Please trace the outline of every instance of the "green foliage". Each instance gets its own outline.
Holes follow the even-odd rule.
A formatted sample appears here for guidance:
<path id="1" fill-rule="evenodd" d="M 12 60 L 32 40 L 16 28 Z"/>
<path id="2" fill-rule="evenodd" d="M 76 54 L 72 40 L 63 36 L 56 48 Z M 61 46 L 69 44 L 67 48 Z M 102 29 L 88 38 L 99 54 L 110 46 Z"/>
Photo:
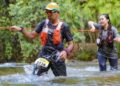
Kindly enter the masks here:
<path id="1" fill-rule="evenodd" d="M 18 47 L 19 45 L 18 39 L 15 38 L 18 36 L 14 35 L 17 33 L 10 33 L 10 31 L 7 31 L 3 30 L 5 31 L 0 31 L 0 46 L 1 56 L 0 60 L 1 58 L 0 62 L 6 60 L 7 61 L 11 61 L 13 56 L 15 55 L 12 54 L 15 54 L 15 51 L 17 53 L 16 56 L 17 56 L 18 53 L 19 55 L 21 55 L 19 53 L 21 53 L 16 51 L 18 51 L 21 49 Z M 18 60 L 16 59 L 14 59 L 14 61 Z M 17 47 L 18 49 L 16 50 Z M 15 58 L 17 57 L 15 57 L 13 57 Z"/>
<path id="2" fill-rule="evenodd" d="M 97 21 L 99 15 L 104 13 L 108 13 L 110 16 L 111 20 L 113 24 L 114 25 L 119 28 L 120 28 L 119 26 L 119 22 L 117 21 L 120 19 L 119 15 L 120 15 L 119 9 L 120 11 L 120 3 L 119 5 L 120 1 L 118 0 L 88 0 L 87 3 L 84 4 L 84 9 L 83 7 L 84 12 L 82 12 L 86 14 L 87 13 L 86 17 L 89 16 L 88 20 L 91 19 L 95 21 Z M 86 9 L 88 10 L 85 10 Z"/>
<path id="3" fill-rule="evenodd" d="M 10 4 L 10 8 L 9 9 L 10 11 L 9 12 L 12 17 L 12 24 L 18 25 L 26 27 L 33 27 L 40 21 L 44 18 L 45 18 L 44 11 L 44 7 L 46 6 L 43 6 L 47 4 L 46 3 L 45 1 L 42 1 L 42 4 L 40 0 L 16 0 L 16 4 Z"/>
<path id="4" fill-rule="evenodd" d="M 78 43 L 83 42 L 85 42 L 85 36 L 84 35 L 79 33 L 75 33 L 73 37 L 74 41 L 74 42 Z"/>
<path id="5" fill-rule="evenodd" d="M 5 0 L 0 0 L 0 26 L 6 26 L 10 24 L 10 18 L 8 13 L 7 4 L 6 5 Z"/>
<path id="6" fill-rule="evenodd" d="M 93 60 L 92 55 L 90 51 L 85 51 L 87 50 L 83 51 L 79 53 L 77 52 L 75 56 L 76 56 L 76 59 L 84 61 L 88 61 Z"/>
<path id="7" fill-rule="evenodd" d="M 74 51 L 72 52 L 76 52 L 74 54 L 74 58 L 78 60 L 86 61 L 90 61 L 96 58 L 96 54 L 97 48 L 96 44 L 92 43 L 83 43 L 85 42 L 77 44 L 76 44 L 74 48 Z"/>
<path id="8" fill-rule="evenodd" d="M 41 47 L 40 44 L 39 40 L 38 42 L 39 39 L 31 40 L 26 41 L 22 36 L 18 37 L 20 38 L 21 50 L 21 52 L 23 56 L 23 62 L 31 62 L 31 60 L 35 60 L 37 57 Z M 21 42 L 21 40 L 22 40 L 22 41 Z"/>

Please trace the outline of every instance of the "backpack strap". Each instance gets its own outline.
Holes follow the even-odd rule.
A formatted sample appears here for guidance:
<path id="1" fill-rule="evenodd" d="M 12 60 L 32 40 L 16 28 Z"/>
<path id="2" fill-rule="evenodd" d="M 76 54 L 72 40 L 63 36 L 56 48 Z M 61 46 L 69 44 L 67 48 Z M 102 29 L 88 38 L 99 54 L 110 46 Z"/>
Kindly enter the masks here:
<path id="1" fill-rule="evenodd" d="M 62 39 L 61 35 L 61 31 L 60 30 L 63 23 L 64 22 L 59 22 L 59 23 L 55 30 L 54 29 L 53 38 L 53 42 L 56 46 L 57 45 L 60 43 L 61 43 Z"/>
<path id="2" fill-rule="evenodd" d="M 48 33 L 48 28 L 49 30 L 48 26 L 49 20 L 47 18 L 45 21 L 45 26 L 42 31 Z"/>
<path id="3" fill-rule="evenodd" d="M 47 19 L 46 18 L 44 26 L 46 27 L 43 27 L 42 31 L 40 35 L 41 44 L 44 46 L 46 45 L 47 39 L 48 34 L 47 34 L 49 29 L 48 26 L 48 24 L 49 20 Z"/>
<path id="4" fill-rule="evenodd" d="M 45 21 L 45 27 L 48 27 L 49 20 L 47 18 Z"/>
<path id="5" fill-rule="evenodd" d="M 109 26 L 108 31 L 108 35 L 107 33 L 108 36 L 106 40 L 108 41 L 108 43 L 114 42 L 113 41 L 113 33 L 112 26 Z"/>

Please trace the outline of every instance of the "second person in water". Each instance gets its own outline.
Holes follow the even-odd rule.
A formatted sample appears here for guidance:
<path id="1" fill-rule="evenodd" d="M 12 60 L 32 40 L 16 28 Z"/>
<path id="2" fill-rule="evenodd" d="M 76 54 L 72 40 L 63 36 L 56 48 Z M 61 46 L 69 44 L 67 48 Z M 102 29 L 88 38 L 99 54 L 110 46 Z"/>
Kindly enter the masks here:
<path id="1" fill-rule="evenodd" d="M 93 32 L 97 29 L 99 30 L 99 36 L 97 40 L 96 39 L 97 46 L 98 44 L 97 58 L 99 63 L 100 71 L 106 71 L 107 69 L 106 63 L 108 59 L 110 64 L 110 69 L 113 70 L 117 70 L 118 68 L 118 57 L 117 50 L 115 46 L 115 42 L 114 44 L 115 41 L 120 42 L 120 35 L 118 33 L 117 29 L 112 25 L 108 14 L 103 14 L 99 16 L 99 23 L 96 23 L 92 21 L 89 21 L 88 24 L 91 29 L 92 33 Z"/>

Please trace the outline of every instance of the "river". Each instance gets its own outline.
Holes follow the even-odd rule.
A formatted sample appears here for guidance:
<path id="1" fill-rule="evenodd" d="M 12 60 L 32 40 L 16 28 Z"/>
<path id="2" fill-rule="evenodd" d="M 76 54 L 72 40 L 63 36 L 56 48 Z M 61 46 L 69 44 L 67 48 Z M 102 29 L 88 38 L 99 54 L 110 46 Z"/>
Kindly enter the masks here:
<path id="1" fill-rule="evenodd" d="M 99 70 L 98 63 L 96 62 L 83 62 L 73 61 L 69 61 L 65 64 L 67 64 L 67 77 L 54 77 L 53 73 L 52 73 L 50 69 L 48 72 L 49 73 L 39 77 L 31 74 L 32 72 L 32 64 L 22 63 L 8 63 L 0 64 L 0 86 L 120 86 L 120 70 L 114 71 L 110 71 L 109 68 L 109 64 L 108 67 L 108 71 L 104 72 L 100 72 Z"/>

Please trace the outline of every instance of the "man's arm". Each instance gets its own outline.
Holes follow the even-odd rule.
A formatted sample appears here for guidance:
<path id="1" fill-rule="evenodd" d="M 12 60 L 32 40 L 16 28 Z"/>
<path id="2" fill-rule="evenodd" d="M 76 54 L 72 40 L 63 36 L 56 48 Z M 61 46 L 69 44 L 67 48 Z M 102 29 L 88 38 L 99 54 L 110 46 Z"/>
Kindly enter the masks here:
<path id="1" fill-rule="evenodd" d="M 64 49 L 67 53 L 69 55 L 73 49 L 74 45 L 73 47 L 73 41 L 69 41 L 68 44 L 67 48 Z"/>
<path id="2" fill-rule="evenodd" d="M 65 23 L 63 23 L 64 25 L 63 29 L 62 27 L 63 32 L 62 36 L 63 34 L 63 40 L 64 38 L 67 44 L 67 48 L 64 48 L 61 52 L 61 57 L 64 61 L 66 59 L 71 52 L 73 48 L 73 37 L 70 30 L 69 26 Z"/>
<path id="3" fill-rule="evenodd" d="M 23 28 L 15 26 L 11 26 L 10 29 L 10 30 L 15 31 L 20 31 L 24 36 L 28 38 L 33 39 L 36 37 L 37 37 L 38 33 L 34 31 L 30 32 L 28 32 L 24 29 L 26 28 Z"/>
<path id="4" fill-rule="evenodd" d="M 62 52 L 61 50 L 61 59 L 63 60 L 67 59 L 69 54 L 70 54 L 73 49 L 73 41 L 66 42 L 68 43 L 67 49 L 66 47 Z"/>

